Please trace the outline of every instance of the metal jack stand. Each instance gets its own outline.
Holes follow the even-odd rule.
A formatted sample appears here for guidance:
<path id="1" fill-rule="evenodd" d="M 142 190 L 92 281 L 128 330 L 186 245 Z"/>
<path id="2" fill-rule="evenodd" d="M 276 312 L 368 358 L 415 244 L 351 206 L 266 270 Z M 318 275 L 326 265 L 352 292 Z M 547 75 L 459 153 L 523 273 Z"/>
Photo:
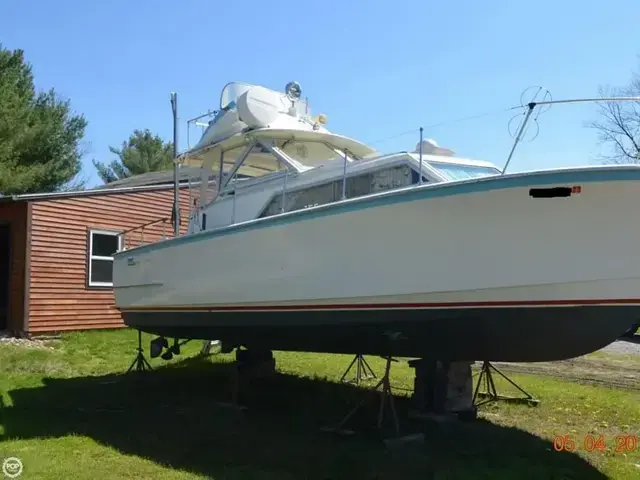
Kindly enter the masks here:
<path id="1" fill-rule="evenodd" d="M 340 379 L 340 383 L 345 382 L 345 378 L 351 370 L 355 363 L 356 369 L 355 379 L 345 383 L 354 383 L 355 385 L 359 385 L 363 379 L 377 378 L 374 372 L 368 363 L 365 359 L 362 354 L 357 354 L 351 362 L 346 370 Z"/>
<path id="2" fill-rule="evenodd" d="M 377 428 L 381 430 L 385 406 L 388 400 L 392 412 L 395 431 L 396 435 L 399 435 L 399 425 L 392 392 L 389 379 L 391 362 L 396 361 L 389 356 L 386 359 L 385 371 L 383 376 L 372 390 L 374 392 L 382 387 L 380 398 L 380 404 L 377 422 Z M 323 428 L 322 431 L 346 434 L 351 434 L 356 433 L 352 430 L 343 428 L 349 420 L 363 405 L 369 399 L 365 397 L 352 408 L 336 427 L 331 427 Z"/>
<path id="3" fill-rule="evenodd" d="M 538 405 L 540 402 L 500 371 L 488 361 L 484 361 L 481 368 L 480 373 L 473 397 L 473 403 L 477 406 L 500 400 L 517 403 L 526 403 L 532 405 Z M 525 397 L 516 397 L 506 396 L 498 394 L 493 376 L 492 370 L 520 391 Z M 484 381 L 486 392 L 479 392 L 480 385 Z M 477 403 L 476 400 L 478 396 L 488 397 L 485 400 Z"/>
<path id="4" fill-rule="evenodd" d="M 146 359 L 143 353 L 141 333 L 142 331 L 138 330 L 138 343 L 137 352 L 136 356 L 133 361 L 126 373 L 130 373 L 135 368 L 135 372 L 142 372 L 148 370 L 154 370 Z"/>
<path id="5" fill-rule="evenodd" d="M 395 434 L 393 437 L 384 439 L 384 443 L 388 446 L 400 444 L 408 441 L 421 440 L 425 439 L 422 433 L 413 435 L 400 436 L 400 428 L 393 395 L 390 383 L 390 370 L 392 361 L 398 362 L 390 356 L 385 357 L 386 362 L 384 374 L 371 392 L 375 392 L 382 387 L 380 394 L 380 402 L 376 427 L 381 432 L 386 403 L 388 402 L 391 410 Z M 326 427 L 321 429 L 322 431 L 347 435 L 351 435 L 355 433 L 353 430 L 344 428 L 347 423 L 353 416 L 364 404 L 369 398 L 365 397 L 353 407 L 341 421 L 334 427 Z M 389 335 L 390 340 L 396 340 L 400 338 L 400 334 Z"/>

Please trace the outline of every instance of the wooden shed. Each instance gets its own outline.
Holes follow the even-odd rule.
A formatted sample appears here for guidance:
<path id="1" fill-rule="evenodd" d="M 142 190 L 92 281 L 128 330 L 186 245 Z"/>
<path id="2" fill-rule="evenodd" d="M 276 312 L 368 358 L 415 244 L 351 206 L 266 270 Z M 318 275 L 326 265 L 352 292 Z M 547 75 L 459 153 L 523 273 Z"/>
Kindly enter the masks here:
<path id="1" fill-rule="evenodd" d="M 137 185 L 133 180 L 83 191 L 10 196 L 0 197 L 0 330 L 18 336 L 74 330 L 121 327 L 123 323 L 114 303 L 112 284 L 112 253 L 121 247 L 123 237 L 132 248 L 141 242 L 159 241 L 164 233 L 172 235 L 171 216 L 173 201 L 173 184 Z M 181 231 L 186 231 L 191 191 L 186 184 L 181 189 Z"/>

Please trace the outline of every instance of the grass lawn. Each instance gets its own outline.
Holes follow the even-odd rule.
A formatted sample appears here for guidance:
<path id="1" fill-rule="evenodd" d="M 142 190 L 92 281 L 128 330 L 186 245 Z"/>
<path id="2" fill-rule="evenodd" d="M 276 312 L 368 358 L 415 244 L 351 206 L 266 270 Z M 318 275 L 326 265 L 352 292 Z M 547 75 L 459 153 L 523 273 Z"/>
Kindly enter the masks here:
<path id="1" fill-rule="evenodd" d="M 266 385 L 256 385 L 244 403 L 250 408 L 245 413 L 219 407 L 213 400 L 229 400 L 224 384 L 233 355 L 218 355 L 205 359 L 194 358 L 201 344 L 197 342 L 184 346 L 182 355 L 168 362 L 158 359 L 149 360 L 156 370 L 137 381 L 135 376 L 121 376 L 133 359 L 136 337 L 132 330 L 68 334 L 45 350 L 0 344 L 0 458 L 17 457 L 24 463 L 24 479 L 201 479 L 445 479 L 640 479 L 640 444 L 627 451 L 616 451 L 616 436 L 640 436 L 640 392 L 571 383 L 557 379 L 518 374 L 512 377 L 542 402 L 536 407 L 498 403 L 481 407 L 480 421 L 466 424 L 421 423 L 427 441 L 397 449 L 387 449 L 367 435 L 345 438 L 319 432 L 319 428 L 340 420 L 363 389 L 336 383 L 352 357 L 276 352 L 279 374 Z M 392 387 L 411 388 L 412 372 L 404 362 L 393 365 Z M 556 435 L 570 435 L 576 445 L 576 452 L 555 452 L 552 442 Z M 604 440 L 604 449 L 585 452 L 584 439 L 587 434 Z M 383 361 L 378 358 L 366 358 L 377 373 L 382 373 Z M 410 428 L 407 421 L 400 416 L 401 427 Z M 375 404 L 370 419 L 373 424 L 377 411 Z M 143 346 L 147 349 L 150 337 L 145 334 Z M 356 422 L 368 421 L 364 413 Z M 406 406 L 400 397 L 398 410 Z M 397 389 L 398 396 L 411 393 Z"/>

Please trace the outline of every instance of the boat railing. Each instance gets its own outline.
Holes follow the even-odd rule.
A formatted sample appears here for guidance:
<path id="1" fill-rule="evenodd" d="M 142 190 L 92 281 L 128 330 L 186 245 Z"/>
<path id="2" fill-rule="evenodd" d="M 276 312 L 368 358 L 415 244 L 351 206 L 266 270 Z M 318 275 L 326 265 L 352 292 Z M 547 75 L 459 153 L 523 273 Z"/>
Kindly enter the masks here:
<path id="1" fill-rule="evenodd" d="M 156 219 L 121 232 L 119 235 L 120 239 L 121 250 L 125 250 L 161 240 L 165 240 L 168 236 L 173 237 L 171 218 L 167 217 Z"/>

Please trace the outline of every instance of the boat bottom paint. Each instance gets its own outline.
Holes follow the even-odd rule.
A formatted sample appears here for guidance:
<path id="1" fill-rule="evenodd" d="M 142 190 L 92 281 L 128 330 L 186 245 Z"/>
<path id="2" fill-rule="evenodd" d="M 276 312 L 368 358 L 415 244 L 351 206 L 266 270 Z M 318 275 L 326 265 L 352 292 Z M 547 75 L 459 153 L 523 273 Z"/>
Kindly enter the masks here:
<path id="1" fill-rule="evenodd" d="M 213 311 L 201 310 L 170 311 L 122 310 L 125 325 L 153 334 L 182 339 L 221 340 L 226 343 L 259 349 L 328 353 L 336 353 L 425 358 L 454 361 L 500 361 L 521 362 L 554 361 L 577 357 L 597 350 L 616 340 L 640 318 L 640 305 L 582 305 L 565 306 L 404 309 L 376 310 Z M 391 343 L 385 332 L 400 332 L 403 338 Z"/>

